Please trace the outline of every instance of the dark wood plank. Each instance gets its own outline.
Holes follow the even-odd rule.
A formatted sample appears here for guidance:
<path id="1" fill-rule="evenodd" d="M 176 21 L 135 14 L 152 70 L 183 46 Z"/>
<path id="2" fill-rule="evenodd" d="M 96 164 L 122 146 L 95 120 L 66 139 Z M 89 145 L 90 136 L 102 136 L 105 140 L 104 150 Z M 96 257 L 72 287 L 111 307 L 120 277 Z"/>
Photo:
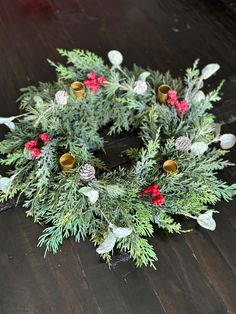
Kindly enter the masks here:
<path id="1" fill-rule="evenodd" d="M 234 313 L 236 308 L 236 293 L 235 288 L 236 284 L 235 273 L 231 268 L 228 263 L 221 251 L 215 245 L 213 241 L 211 242 L 209 237 L 202 229 L 197 238 L 194 234 L 190 234 L 186 240 L 190 247 L 197 260 L 201 266 L 201 269 L 207 278 L 212 287 L 214 287 L 219 300 L 221 300 L 221 303 L 225 305 L 225 312 L 227 308 L 227 313 Z M 235 242 L 234 238 L 230 240 L 234 242 L 234 248 L 235 246 Z M 216 313 L 225 313 L 222 310 Z"/>
<path id="2" fill-rule="evenodd" d="M 107 266 L 98 259 L 98 256 L 93 247 L 87 243 L 83 243 L 76 245 L 73 241 L 74 248 L 78 255 L 77 256 L 81 259 L 84 271 L 99 304 L 102 309 L 102 313 L 107 314 L 113 313 L 117 314 L 122 313 L 140 313 L 144 314 L 155 313 L 161 314 L 166 312 L 157 298 L 152 286 L 151 287 L 144 275 L 144 269 L 136 269 L 131 261 L 126 261 L 114 264 L 108 274 Z"/>
<path id="3" fill-rule="evenodd" d="M 49 255 L 44 259 L 44 253 L 43 249 L 37 247 L 37 239 L 43 229 L 38 225 L 33 225 L 31 220 L 25 219 L 25 214 L 23 208 L 17 208 L 1 214 L 0 225 L 1 252 L 0 257 L 1 272 L 0 273 L 0 313 L 14 314 L 15 313 L 57 313 L 101 313 L 95 297 L 91 292 L 90 285 L 83 270 L 79 259 L 73 259 L 73 249 L 68 240 L 57 255 Z"/>
<path id="4" fill-rule="evenodd" d="M 219 294 L 216 291 L 214 285 L 209 282 L 208 277 L 203 273 L 201 264 L 191 248 L 185 240 L 188 239 L 188 233 L 186 236 L 180 235 L 170 236 L 163 233 L 162 238 L 158 232 L 155 239 L 151 241 L 158 253 L 159 257 L 159 266 L 157 275 L 154 270 L 146 270 L 147 277 L 154 288 L 159 298 L 167 313 L 213 313 L 226 313 L 227 309 Z M 193 231 L 193 236 L 198 242 L 197 233 Z M 210 256 L 205 251 L 206 259 Z M 195 249 L 194 244 L 193 249 Z"/>

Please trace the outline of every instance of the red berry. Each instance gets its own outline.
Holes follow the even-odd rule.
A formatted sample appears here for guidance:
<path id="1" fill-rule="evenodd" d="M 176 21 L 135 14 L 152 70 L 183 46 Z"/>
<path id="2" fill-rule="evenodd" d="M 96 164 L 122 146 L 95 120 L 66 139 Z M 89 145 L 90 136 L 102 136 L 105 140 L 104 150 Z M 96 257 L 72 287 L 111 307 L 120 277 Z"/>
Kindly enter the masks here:
<path id="1" fill-rule="evenodd" d="M 30 140 L 32 141 L 28 141 L 25 145 L 25 148 L 28 150 L 30 150 L 37 146 L 38 145 L 38 141 L 36 140 Z"/>
<path id="2" fill-rule="evenodd" d="M 144 189 L 143 192 L 144 194 L 148 194 L 154 192 L 158 192 L 159 190 L 157 184 L 153 184 L 149 186 Z"/>
<path id="3" fill-rule="evenodd" d="M 159 206 L 161 206 L 165 201 L 165 197 L 161 194 L 160 194 L 152 200 L 152 204 Z"/>
<path id="4" fill-rule="evenodd" d="M 158 198 L 154 198 L 152 201 L 153 206 L 154 205 L 158 205 Z"/>
<path id="5" fill-rule="evenodd" d="M 151 186 L 149 186 L 143 190 L 143 194 L 148 194 L 152 192 L 153 191 L 153 187 Z"/>
<path id="6" fill-rule="evenodd" d="M 158 188 L 157 184 L 153 184 L 152 187 L 153 190 L 157 190 Z"/>
<path id="7" fill-rule="evenodd" d="M 177 100 L 175 103 L 176 110 L 179 111 L 180 111 L 180 102 Z"/>
<path id="8" fill-rule="evenodd" d="M 92 72 L 91 72 L 87 74 L 87 78 L 90 80 L 95 80 L 96 78 L 96 74 Z"/>
<path id="9" fill-rule="evenodd" d="M 152 193 L 152 197 L 157 197 L 160 193 L 160 189 L 156 188 L 158 189 L 153 189 Z"/>
<path id="10" fill-rule="evenodd" d="M 35 158 L 41 154 L 41 153 L 40 149 L 36 148 L 33 148 L 30 153 L 31 157 Z"/>
<path id="11" fill-rule="evenodd" d="M 100 84 L 104 84 L 105 81 L 105 77 L 103 76 L 101 76 L 97 78 L 97 82 Z"/>
<path id="12" fill-rule="evenodd" d="M 88 87 L 89 87 L 93 84 L 91 80 L 86 80 L 83 82 L 84 84 L 85 85 Z"/>
<path id="13" fill-rule="evenodd" d="M 167 104 L 171 106 L 175 106 L 177 99 L 177 92 L 174 90 L 169 90 L 167 94 Z"/>
<path id="14" fill-rule="evenodd" d="M 97 93 L 98 89 L 98 85 L 95 84 L 89 88 L 95 93 Z"/>
<path id="15" fill-rule="evenodd" d="M 172 99 L 174 98 L 177 99 L 177 91 L 173 90 L 169 90 L 167 94 L 169 98 L 173 98 Z"/>
<path id="16" fill-rule="evenodd" d="M 188 104 L 186 100 L 184 100 L 180 102 L 177 102 L 175 106 L 176 106 L 177 111 L 184 113 L 188 110 Z"/>
<path id="17" fill-rule="evenodd" d="M 45 132 L 46 133 L 43 133 L 39 135 L 40 139 L 44 142 L 50 142 L 51 140 L 51 138 L 47 136 L 49 135 Z"/>

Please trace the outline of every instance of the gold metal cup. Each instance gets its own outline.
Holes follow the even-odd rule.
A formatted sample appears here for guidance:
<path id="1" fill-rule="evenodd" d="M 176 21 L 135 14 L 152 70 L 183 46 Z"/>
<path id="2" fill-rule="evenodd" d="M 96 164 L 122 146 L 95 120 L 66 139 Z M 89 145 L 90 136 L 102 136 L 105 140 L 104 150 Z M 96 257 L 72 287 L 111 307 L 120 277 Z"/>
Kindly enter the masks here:
<path id="1" fill-rule="evenodd" d="M 158 87 L 157 92 L 157 98 L 159 102 L 159 103 L 163 104 L 161 103 L 166 103 L 167 101 L 167 99 L 168 95 L 167 95 L 169 90 L 171 90 L 171 87 L 167 85 L 162 85 Z"/>
<path id="2" fill-rule="evenodd" d="M 177 163 L 173 160 L 166 160 L 163 165 L 163 169 L 168 173 L 173 173 L 177 172 L 178 168 Z"/>
<path id="3" fill-rule="evenodd" d="M 70 87 L 72 90 L 74 94 L 79 100 L 83 100 L 83 99 L 85 96 L 85 85 L 83 83 L 76 81 L 72 83 Z"/>
<path id="4" fill-rule="evenodd" d="M 61 167 L 63 171 L 68 171 L 74 168 L 75 166 L 76 161 L 74 156 L 69 153 L 66 153 L 61 156 L 59 160 Z"/>

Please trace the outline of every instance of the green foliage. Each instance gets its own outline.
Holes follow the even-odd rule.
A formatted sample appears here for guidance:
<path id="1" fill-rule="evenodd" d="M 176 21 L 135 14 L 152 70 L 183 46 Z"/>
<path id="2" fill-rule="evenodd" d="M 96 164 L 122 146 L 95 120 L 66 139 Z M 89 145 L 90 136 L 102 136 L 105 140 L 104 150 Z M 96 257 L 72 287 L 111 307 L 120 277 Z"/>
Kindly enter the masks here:
<path id="1" fill-rule="evenodd" d="M 206 95 L 201 91 L 203 79 L 195 61 L 193 68 L 187 69 L 184 81 L 172 78 L 169 72 L 162 74 L 158 71 L 149 69 L 150 75 L 146 78 L 147 90 L 143 95 L 136 94 L 134 87 L 143 69 L 135 65 L 131 71 L 124 67 L 115 69 L 105 65 L 102 59 L 93 53 L 78 49 L 71 51 L 59 49 L 60 55 L 67 58 L 68 65 L 57 64 L 49 61 L 56 69 L 59 81 L 52 83 L 41 83 L 36 87 L 32 86 L 22 89 L 23 95 L 18 99 L 25 114 L 15 121 L 15 130 L 8 133 L 0 144 L 1 157 L 0 164 L 11 167 L 9 174 L 12 180 L 7 193 L 0 194 L 0 201 L 4 201 L 14 196 L 24 194 L 28 217 L 33 217 L 34 221 L 46 226 L 39 240 L 39 246 L 45 246 L 47 251 L 55 253 L 66 238 L 73 236 L 77 242 L 89 237 L 95 246 L 99 246 L 104 240 L 109 232 L 111 225 L 133 229 L 130 235 L 116 239 L 116 248 L 129 253 L 137 267 L 149 265 L 155 268 L 157 258 L 153 248 L 148 242 L 147 238 L 153 236 L 153 224 L 171 233 L 179 233 L 183 231 L 180 223 L 175 221 L 174 215 L 181 215 L 194 218 L 208 211 L 207 204 L 214 204 L 221 199 L 228 201 L 236 194 L 236 184 L 230 186 L 218 179 L 216 172 L 233 164 L 223 158 L 226 151 L 214 148 L 214 116 L 208 111 L 219 98 L 220 87 Z M 144 146 L 140 149 L 129 149 L 125 151 L 132 161 L 132 166 L 128 169 L 122 167 L 109 172 L 102 161 L 93 155 L 93 151 L 104 147 L 104 142 L 99 132 L 106 125 L 110 126 L 110 134 L 138 128 Z M 188 99 L 190 108 L 183 118 L 179 117 L 175 109 L 157 102 L 155 89 L 162 84 L 167 84 L 177 91 L 180 98 Z M 86 97 L 82 101 L 76 98 L 70 88 L 72 81 L 86 81 L 89 71 L 106 77 L 105 86 L 94 93 L 86 87 Z M 180 136 L 188 136 L 192 142 L 203 142 L 209 145 L 208 150 L 202 155 L 176 150 L 175 141 Z M 141 193 L 145 187 L 156 182 L 166 200 L 162 206 L 153 205 L 145 199 Z M 40 143 L 41 154 L 35 160 L 23 146 L 27 141 L 39 138 L 39 133 L 47 132 L 52 141 L 48 143 Z M 60 171 L 59 157 L 67 151 L 76 157 L 76 168 L 67 172 Z M 96 179 L 88 183 L 81 181 L 79 167 L 87 163 L 96 167 Z M 175 160 L 178 166 L 178 172 L 166 174 L 163 170 L 163 162 L 169 159 Z M 100 195 L 96 203 L 91 203 L 89 198 L 79 191 L 86 185 Z M 56 102 L 55 95 L 58 90 L 66 92 L 68 96 L 67 104 L 61 105 Z M 102 258 L 110 265 L 112 260 L 112 251 L 102 254 Z"/>
<path id="2" fill-rule="evenodd" d="M 79 80 L 83 80 L 86 76 L 86 74 L 90 72 L 94 72 L 99 74 L 103 74 L 107 67 L 104 64 L 102 58 L 91 52 L 86 50 L 76 49 L 69 51 L 62 49 L 57 49 L 60 55 L 67 58 L 68 67 L 64 66 L 61 64 L 56 64 L 50 60 L 48 60 L 51 65 L 55 67 L 58 74 L 59 80 L 70 80 L 74 81 Z"/>

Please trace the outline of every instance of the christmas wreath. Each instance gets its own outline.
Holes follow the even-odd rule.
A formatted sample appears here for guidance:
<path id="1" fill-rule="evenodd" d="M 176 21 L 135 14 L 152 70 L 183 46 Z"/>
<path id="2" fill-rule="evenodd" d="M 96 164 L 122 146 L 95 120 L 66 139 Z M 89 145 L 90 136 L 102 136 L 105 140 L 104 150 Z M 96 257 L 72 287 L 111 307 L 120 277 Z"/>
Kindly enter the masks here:
<path id="1" fill-rule="evenodd" d="M 16 196 L 23 196 L 28 216 L 32 216 L 35 222 L 45 225 L 45 229 L 39 239 L 39 246 L 45 245 L 47 251 L 57 252 L 64 239 L 73 236 L 77 242 L 89 237 L 104 260 L 110 265 L 114 248 L 129 254 L 137 266 L 148 265 L 155 267 L 156 254 L 146 238 L 152 236 L 154 223 L 171 233 L 179 233 L 185 231 L 175 218 L 179 215 L 194 219 L 205 228 L 214 230 L 215 222 L 212 215 L 215 211 L 207 206 L 213 205 L 222 198 L 228 202 L 236 193 L 236 183 L 230 186 L 217 178 L 217 171 L 233 164 L 222 158 L 235 143 L 236 139 L 232 134 L 220 134 L 220 125 L 214 122 L 214 117 L 209 111 L 213 103 L 220 100 L 219 93 L 222 84 L 216 89 L 205 95 L 202 89 L 205 81 L 218 70 L 219 64 L 208 64 L 201 71 L 197 69 L 198 60 L 186 72 L 184 79 L 172 78 L 169 72 L 162 74 L 158 71 L 149 69 L 145 70 L 135 65 L 132 70 L 122 67 L 123 55 L 114 49 L 107 54 L 112 66 L 106 65 L 100 57 L 91 52 L 78 49 L 71 51 L 59 49 L 59 53 L 67 58 L 67 66 L 48 61 L 55 67 L 58 79 L 53 83 L 39 83 L 38 87 L 31 86 L 21 89 L 23 93 L 19 100 L 22 111 L 22 115 L 5 118 L 0 118 L 0 123 L 7 125 L 10 130 L 0 144 L 1 164 L 10 167 L 9 175 L 0 177 L 1 202 Z M 109 125 L 109 135 L 136 129 L 142 141 L 142 148 L 129 148 L 125 153 L 130 157 L 130 167 L 121 167 L 111 170 L 95 155 L 96 150 L 104 148 L 104 140 L 100 132 L 101 128 Z"/>

